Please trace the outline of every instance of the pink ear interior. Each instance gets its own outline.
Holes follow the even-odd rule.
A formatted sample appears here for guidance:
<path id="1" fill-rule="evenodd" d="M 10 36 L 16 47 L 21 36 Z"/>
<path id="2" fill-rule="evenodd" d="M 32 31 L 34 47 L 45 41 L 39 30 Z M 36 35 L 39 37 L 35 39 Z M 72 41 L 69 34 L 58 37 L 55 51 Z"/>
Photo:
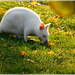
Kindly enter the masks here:
<path id="1" fill-rule="evenodd" d="M 44 28 L 44 24 L 42 22 L 40 25 L 40 30 L 43 30 Z"/>
<path id="2" fill-rule="evenodd" d="M 45 27 L 48 28 L 48 26 Z"/>

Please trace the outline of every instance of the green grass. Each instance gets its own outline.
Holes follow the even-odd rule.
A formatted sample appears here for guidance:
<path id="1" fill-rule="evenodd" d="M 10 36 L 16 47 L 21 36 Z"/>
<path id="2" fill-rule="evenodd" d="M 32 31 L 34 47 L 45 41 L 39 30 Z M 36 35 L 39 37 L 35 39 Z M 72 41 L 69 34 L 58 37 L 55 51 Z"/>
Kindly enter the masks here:
<path id="1" fill-rule="evenodd" d="M 27 41 L 29 42 L 25 43 L 23 38 L 21 39 L 17 39 L 14 35 L 5 33 L 0 33 L 0 74 L 18 74 L 23 74 L 21 73 L 30 74 L 74 74 L 75 72 L 75 52 L 72 51 L 75 50 L 75 15 L 65 18 L 64 16 L 62 19 L 58 18 L 60 19 L 55 18 L 51 20 L 46 20 L 57 15 L 56 13 L 51 10 L 49 6 L 45 5 L 37 6 L 36 7 L 29 5 L 29 3 L 28 1 L 22 2 L 11 1 L 11 2 L 5 1 L 7 2 L 0 1 L 0 8 L 2 8 L 0 15 L 0 21 L 2 18 L 4 13 L 9 9 L 17 6 L 26 7 L 30 8 L 31 9 L 37 13 L 45 24 L 51 22 L 52 24 L 49 28 L 49 34 L 50 32 L 49 38 L 49 42 L 54 43 L 54 45 L 49 45 L 40 41 L 39 40 L 36 36 L 32 37 L 28 37 L 28 39 L 36 39 L 34 40 L 29 40 Z M 23 55 L 19 52 L 21 51 L 25 51 L 27 54 L 28 55 Z M 54 54 L 48 55 L 48 51 L 49 52 L 52 51 L 54 52 Z M 34 51 L 37 50 L 36 54 L 35 55 Z M 55 21 L 59 22 L 60 23 L 55 23 Z M 58 20 L 55 20 L 56 19 Z"/>

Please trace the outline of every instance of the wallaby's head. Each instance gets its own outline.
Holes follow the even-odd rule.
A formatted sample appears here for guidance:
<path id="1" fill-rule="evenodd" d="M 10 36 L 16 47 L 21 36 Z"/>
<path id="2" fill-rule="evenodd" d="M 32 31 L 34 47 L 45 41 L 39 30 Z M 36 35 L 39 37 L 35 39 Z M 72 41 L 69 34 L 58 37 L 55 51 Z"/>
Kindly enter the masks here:
<path id="1" fill-rule="evenodd" d="M 51 23 L 44 25 L 42 22 L 39 27 L 39 31 L 38 35 L 37 35 L 40 40 L 46 43 L 48 42 L 48 37 L 49 33 L 47 29 L 48 27 Z"/>

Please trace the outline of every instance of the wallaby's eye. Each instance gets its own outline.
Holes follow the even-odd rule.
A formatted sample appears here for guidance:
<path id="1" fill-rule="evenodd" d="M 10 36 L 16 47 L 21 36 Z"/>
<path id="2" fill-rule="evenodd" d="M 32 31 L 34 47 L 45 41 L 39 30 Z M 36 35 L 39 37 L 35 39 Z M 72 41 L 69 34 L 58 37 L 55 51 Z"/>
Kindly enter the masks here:
<path id="1" fill-rule="evenodd" d="M 43 35 L 44 39 L 46 36 L 47 35 Z"/>
<path id="2" fill-rule="evenodd" d="M 46 35 L 43 35 L 42 33 L 42 35 L 45 39 Z"/>

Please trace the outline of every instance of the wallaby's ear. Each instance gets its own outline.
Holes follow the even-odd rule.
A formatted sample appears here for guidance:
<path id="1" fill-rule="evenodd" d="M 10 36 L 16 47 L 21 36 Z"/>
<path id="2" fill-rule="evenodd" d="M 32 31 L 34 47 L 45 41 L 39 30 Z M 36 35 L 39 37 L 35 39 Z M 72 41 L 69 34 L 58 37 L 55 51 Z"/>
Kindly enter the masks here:
<path id="1" fill-rule="evenodd" d="M 46 24 L 45 27 L 47 28 L 52 24 L 50 23 L 48 24 Z"/>
<path id="2" fill-rule="evenodd" d="M 44 24 L 42 22 L 40 25 L 40 30 L 43 30 L 44 28 Z"/>

